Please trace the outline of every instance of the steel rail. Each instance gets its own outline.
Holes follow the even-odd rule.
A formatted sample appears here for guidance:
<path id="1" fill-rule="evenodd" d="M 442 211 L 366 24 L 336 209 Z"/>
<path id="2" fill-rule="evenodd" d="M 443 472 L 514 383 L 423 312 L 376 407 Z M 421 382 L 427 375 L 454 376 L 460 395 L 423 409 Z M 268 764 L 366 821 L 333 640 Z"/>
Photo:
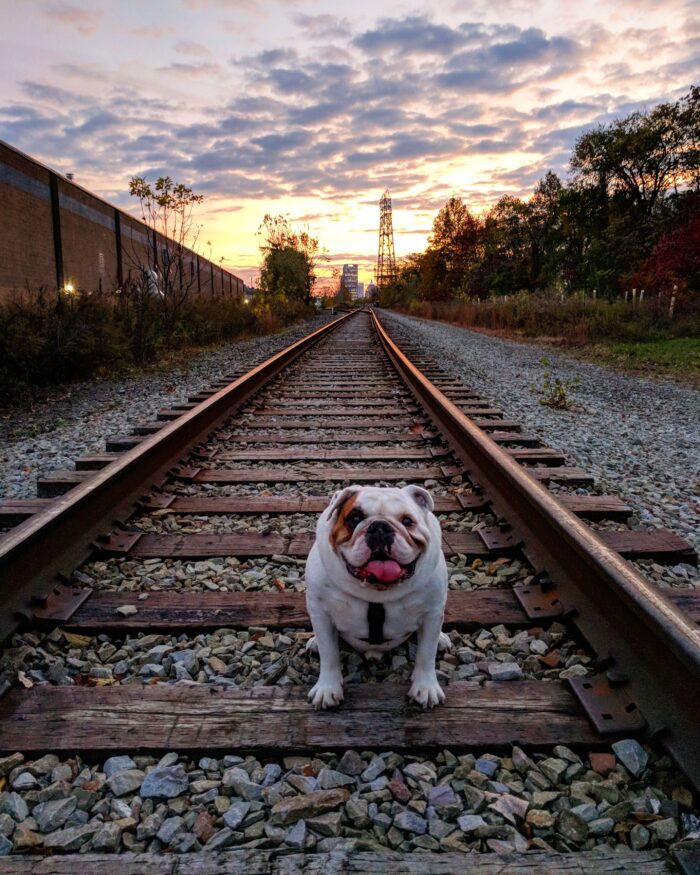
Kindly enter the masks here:
<path id="1" fill-rule="evenodd" d="M 554 580 L 565 610 L 597 654 L 601 669 L 613 668 L 608 674 L 611 684 L 623 684 L 647 721 L 647 737 L 661 742 L 700 790 L 700 634 L 697 626 L 661 594 L 659 590 L 616 553 L 610 550 L 589 526 L 577 518 L 478 427 L 415 367 L 390 337 L 373 311 L 374 330 L 391 362 L 466 469 L 471 482 L 484 490 L 498 516 L 507 520 L 532 566 Z"/>
<path id="2" fill-rule="evenodd" d="M 131 515 L 137 509 L 137 502 L 153 484 L 159 485 L 174 465 L 274 377 L 354 314 L 349 313 L 312 332 L 274 355 L 140 442 L 111 463 L 0 538 L 0 641 L 13 632 L 24 618 L 31 618 L 32 605 L 49 595 L 59 580 L 64 579 L 91 556 L 91 544 L 103 533 Z"/>

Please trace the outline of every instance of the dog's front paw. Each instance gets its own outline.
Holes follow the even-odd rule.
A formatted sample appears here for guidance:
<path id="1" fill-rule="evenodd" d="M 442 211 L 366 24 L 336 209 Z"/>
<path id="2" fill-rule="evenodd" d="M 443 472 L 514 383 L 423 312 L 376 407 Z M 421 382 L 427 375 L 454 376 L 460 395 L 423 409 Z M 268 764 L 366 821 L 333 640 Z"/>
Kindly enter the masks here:
<path id="1" fill-rule="evenodd" d="M 333 679 L 319 678 L 319 680 L 309 693 L 308 697 L 316 710 L 324 709 L 334 707 L 338 705 L 343 701 L 344 697 L 342 682 L 342 678 Z"/>
<path id="2" fill-rule="evenodd" d="M 437 677 L 433 674 L 432 676 L 418 676 L 414 677 L 408 696 L 423 708 L 431 708 L 441 703 L 445 700 L 445 694 L 437 681 Z"/>
<path id="3" fill-rule="evenodd" d="M 453 646 L 450 638 L 448 634 L 442 631 L 439 636 L 438 643 L 438 651 L 442 652 L 451 650 Z"/>

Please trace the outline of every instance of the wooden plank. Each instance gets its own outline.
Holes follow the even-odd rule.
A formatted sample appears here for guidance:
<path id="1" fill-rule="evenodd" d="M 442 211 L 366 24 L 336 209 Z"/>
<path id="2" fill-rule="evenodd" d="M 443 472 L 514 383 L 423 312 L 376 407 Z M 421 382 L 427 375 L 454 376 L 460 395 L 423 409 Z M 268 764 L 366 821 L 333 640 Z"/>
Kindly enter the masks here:
<path id="1" fill-rule="evenodd" d="M 105 447 L 108 452 L 122 452 L 132 448 L 144 440 L 145 436 L 133 435 L 114 435 L 106 438 Z"/>
<path id="2" fill-rule="evenodd" d="M 173 497 L 172 502 L 168 507 L 158 509 L 178 513 L 203 515 L 232 514 L 321 513 L 328 504 L 328 498 L 266 496 L 238 497 L 194 497 Z M 595 519 L 606 518 L 624 520 L 630 516 L 632 510 L 615 496 L 584 496 L 563 494 L 556 496 L 558 500 L 574 513 L 585 518 Z M 456 497 L 449 495 L 434 495 L 435 511 L 440 512 L 457 512 L 464 509 Z"/>
<path id="3" fill-rule="evenodd" d="M 436 852 L 405 853 L 386 851 L 337 850 L 329 853 L 281 853 L 275 849 L 229 849 L 214 853 L 194 852 L 184 854 L 142 853 L 105 854 L 95 853 L 60 855 L 50 857 L 18 855 L 3 857 L 3 875 L 148 875 L 280 875 L 422 875 L 557 875 L 609 875 L 623 873 L 630 875 L 669 875 L 668 854 L 664 848 L 647 851 L 615 850 L 602 845 L 592 850 L 569 853 L 530 851 L 512 854 Z"/>
<path id="4" fill-rule="evenodd" d="M 475 425 L 485 431 L 496 430 L 510 430 L 516 432 L 522 429 L 519 422 L 511 420 L 495 419 L 486 419 L 474 416 L 472 420 Z"/>
<path id="5" fill-rule="evenodd" d="M 80 457 L 75 460 L 75 468 L 79 471 L 91 471 L 100 470 L 118 458 L 120 454 L 116 452 L 111 453 L 106 453 L 86 455 Z"/>
<path id="6" fill-rule="evenodd" d="M 313 532 L 303 532 L 290 537 L 275 533 L 269 534 L 248 532 L 240 533 L 148 534 L 143 534 L 128 550 L 110 549 L 109 542 L 101 546 L 105 554 L 127 555 L 145 558 L 206 558 L 232 555 L 240 557 L 278 555 L 302 557 L 307 555 L 314 540 Z M 627 558 L 654 558 L 658 561 L 697 561 L 697 557 L 688 543 L 674 533 L 662 529 L 650 532 L 617 532 L 601 531 L 597 534 L 609 547 Z M 458 553 L 474 556 L 493 555 L 477 532 L 443 532 L 443 549 L 447 555 Z"/>
<path id="7" fill-rule="evenodd" d="M 245 460 L 264 461 L 288 461 L 297 460 L 307 462 L 361 460 L 399 460 L 416 459 L 427 460 L 436 457 L 428 445 L 424 447 L 362 447 L 351 449 L 338 448 L 322 449 L 315 448 L 307 449 L 301 448 L 293 449 L 282 447 L 275 449 L 264 449 L 229 451 L 218 452 L 215 457 L 215 461 L 241 461 Z"/>
<path id="8" fill-rule="evenodd" d="M 583 518 L 594 520 L 607 519 L 623 521 L 627 520 L 632 514 L 632 508 L 617 496 L 607 495 L 592 495 L 556 494 L 556 499 L 574 513 Z"/>
<path id="9" fill-rule="evenodd" d="M 366 387 L 342 389 L 335 387 L 323 389 L 319 388 L 293 389 L 285 382 L 283 387 L 284 393 L 283 397 L 275 399 L 275 405 L 282 406 L 307 401 L 321 403 L 328 400 L 342 400 L 345 405 L 362 407 L 369 406 L 382 406 L 389 399 L 395 400 L 399 398 L 413 399 L 406 389 L 390 386 L 381 389 L 377 388 L 371 389 Z"/>
<path id="10" fill-rule="evenodd" d="M 222 627 L 245 628 L 252 626 L 310 628 L 310 623 L 305 604 L 305 594 L 301 592 L 190 592 L 181 593 L 151 592 L 145 600 L 136 602 L 138 613 L 130 617 L 123 617 L 115 612 L 121 606 L 134 603 L 134 594 L 96 590 L 64 625 L 76 631 L 107 631 L 112 634 L 128 631 L 193 629 L 198 632 Z M 449 591 L 445 614 L 445 627 L 471 629 L 499 623 L 510 625 L 531 625 L 511 589 L 492 588 L 472 591 Z M 700 609 L 700 597 L 694 604 Z"/>
<path id="11" fill-rule="evenodd" d="M 128 550 L 110 549 L 109 543 L 100 544 L 102 551 L 106 554 L 122 555 L 126 553 L 131 557 L 150 558 L 201 558 L 225 556 L 250 557 L 255 556 L 281 555 L 303 557 L 308 554 L 315 537 L 312 532 L 303 532 L 290 537 L 278 534 L 263 534 L 255 532 L 238 533 L 149 534 L 143 534 Z M 445 546 L 446 551 L 466 553 L 476 556 L 489 555 L 489 551 L 477 533 L 449 533 L 450 546 Z"/>
<path id="12" fill-rule="evenodd" d="M 669 530 L 659 529 L 650 531 L 602 531 L 595 532 L 607 546 L 628 559 L 651 558 L 661 562 L 697 562 L 697 555 L 687 541 Z M 472 554 L 474 534 L 470 533 L 457 533 L 445 532 L 444 535 L 455 552 Z"/>
<path id="13" fill-rule="evenodd" d="M 37 479 L 37 496 L 44 498 L 50 498 L 62 495 L 74 487 L 81 484 L 91 477 L 95 476 L 96 471 L 81 471 L 59 470 L 47 474 Z"/>
<path id="14" fill-rule="evenodd" d="M 496 443 L 501 444 L 510 443 L 525 447 L 541 447 L 542 443 L 541 439 L 535 436 L 512 431 L 511 432 L 497 430 L 489 433 L 489 437 Z"/>
<path id="15" fill-rule="evenodd" d="M 285 429 L 331 429 L 366 428 L 386 426 L 386 417 L 381 415 L 352 418 L 352 416 L 342 418 L 322 417 L 314 419 L 296 418 L 286 418 L 282 416 L 255 416 L 250 417 L 250 422 L 257 427 L 264 426 L 268 428 Z M 426 420 L 420 417 L 397 416 L 393 416 L 389 424 L 394 427 L 413 425 L 417 421 L 422 423 Z M 245 426 L 246 420 L 241 420 L 240 425 Z"/>
<path id="16" fill-rule="evenodd" d="M 590 484 L 594 482 L 594 478 L 584 470 L 582 468 L 562 466 L 563 467 L 544 467 L 540 468 L 530 467 L 526 469 L 529 474 L 541 483 L 546 484 L 552 482 L 561 482 L 581 484 Z"/>
<path id="17" fill-rule="evenodd" d="M 409 480 L 413 481 L 440 478 L 444 476 L 439 467 L 431 466 L 404 468 L 379 467 L 362 469 L 356 468 L 339 468 L 327 466 L 300 465 L 293 469 L 287 468 L 274 469 L 270 467 L 258 469 L 239 469 L 231 468 L 203 469 L 193 478 L 194 482 L 211 483 L 302 482 L 325 481 L 341 481 L 350 480 L 355 482 L 394 481 Z"/>
<path id="18" fill-rule="evenodd" d="M 698 559 L 697 554 L 687 541 L 670 530 L 661 528 L 649 531 L 603 531 L 598 533 L 611 549 L 615 550 L 627 558 L 647 558 L 665 562 L 680 562 L 697 564 Z"/>
<path id="19" fill-rule="evenodd" d="M 410 405 L 374 407 L 366 407 L 356 408 L 349 406 L 332 406 L 312 405 L 310 406 L 282 407 L 265 407 L 256 409 L 250 413 L 246 412 L 246 416 L 250 416 L 255 419 L 268 417 L 291 416 L 336 416 L 353 417 L 360 413 L 375 416 L 392 416 L 417 412 L 418 408 L 414 405 Z"/>
<path id="20" fill-rule="evenodd" d="M 236 497 L 198 497 L 174 497 L 172 503 L 166 508 L 161 509 L 171 512 L 204 515 L 237 513 L 266 514 L 289 513 L 321 513 L 327 505 L 330 496 L 317 498 L 301 496 L 295 497 L 268 496 Z M 436 496 L 434 499 L 436 511 L 447 512 L 459 511 L 463 508 L 454 496 Z"/>
<path id="21" fill-rule="evenodd" d="M 357 428 L 351 431 L 347 430 L 350 426 L 345 424 L 345 431 L 336 431 L 329 428 L 329 434 L 321 435 L 317 432 L 325 431 L 324 427 L 317 427 L 314 433 L 305 432 L 297 435 L 286 435 L 263 430 L 253 429 L 244 432 L 240 431 L 221 432 L 217 436 L 219 440 L 239 442 L 243 441 L 254 442 L 256 446 L 266 443 L 277 444 L 287 443 L 292 444 L 355 443 L 386 443 L 421 442 L 425 439 L 420 433 L 414 432 L 404 426 L 398 427 L 391 431 L 378 431 L 374 432 Z M 351 427 L 356 428 L 354 422 Z"/>
<path id="22" fill-rule="evenodd" d="M 12 526 L 17 524 L 46 508 L 51 502 L 50 498 L 17 499 L 10 498 L 0 502 L 0 525 L 7 526 Z"/>
<path id="23" fill-rule="evenodd" d="M 0 723 L 0 750 L 4 753 L 46 751 L 57 753 L 80 750 L 81 754 L 128 750 L 161 751 L 278 750 L 282 748 L 303 751 L 356 746 L 360 739 L 363 748 L 399 749 L 492 746 L 601 743 L 599 738 L 564 683 L 524 681 L 516 682 L 456 683 L 448 685 L 446 703 L 431 712 L 407 702 L 407 684 L 347 685 L 344 706 L 331 712 L 314 712 L 307 700 L 307 689 L 295 687 L 257 687 L 246 691 L 222 689 L 209 685 L 130 685 L 96 688 L 38 686 L 28 690 L 10 690 L 3 699 L 3 719 Z"/>
<path id="24" fill-rule="evenodd" d="M 542 464 L 556 466 L 563 466 L 565 463 L 565 457 L 559 451 L 546 447 L 540 448 L 505 448 L 505 452 L 521 463 Z"/>

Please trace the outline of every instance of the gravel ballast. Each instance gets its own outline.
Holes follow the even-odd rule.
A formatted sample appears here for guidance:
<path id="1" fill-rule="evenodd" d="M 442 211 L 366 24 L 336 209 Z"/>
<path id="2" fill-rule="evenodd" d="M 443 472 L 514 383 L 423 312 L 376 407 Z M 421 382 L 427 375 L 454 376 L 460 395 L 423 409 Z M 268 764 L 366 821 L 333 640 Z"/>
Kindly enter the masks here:
<path id="1" fill-rule="evenodd" d="M 249 368 L 327 322 L 327 316 L 318 316 L 292 326 L 277 334 L 253 339 L 232 341 L 214 350 L 205 351 L 171 368 L 154 368 L 141 375 L 124 379 L 72 383 L 51 390 L 42 401 L 33 401 L 30 407 L 0 411 L 0 497 L 28 498 L 36 496 L 36 478 L 57 469 L 72 468 L 74 459 L 85 454 L 104 452 L 104 439 L 109 435 L 127 434 L 135 423 L 154 420 L 158 409 L 186 400 L 188 396 L 208 387 L 222 376 L 243 368 Z"/>
<path id="2" fill-rule="evenodd" d="M 636 849 L 666 847 L 682 838 L 697 838 L 699 825 L 691 794 L 670 762 L 627 738 L 604 751 L 582 756 L 562 745 L 550 751 L 462 752 L 443 751 L 432 758 L 385 751 L 349 750 L 342 754 L 329 752 L 263 761 L 231 751 L 193 759 L 171 752 L 162 757 L 119 755 L 93 764 L 79 757 L 63 759 L 51 754 L 28 762 L 20 752 L 0 760 L 0 853 L 151 852 L 183 853 L 234 847 L 325 852 L 336 850 L 471 851 L 504 853 L 531 849 L 577 851 L 604 845 Z"/>
<path id="3" fill-rule="evenodd" d="M 567 463 L 580 466 L 596 478 L 596 491 L 620 495 L 634 508 L 631 528 L 667 527 L 680 534 L 700 551 L 700 394 L 691 388 L 668 381 L 656 381 L 587 363 L 548 348 L 501 339 L 454 326 L 382 311 L 381 318 L 398 343 L 402 337 L 420 346 L 447 372 L 495 403 L 508 418 L 517 418 L 526 430 L 567 455 Z M 576 410 L 554 410 L 540 404 L 534 387 L 543 385 L 542 355 L 548 358 L 553 375 L 565 380 L 580 378 L 580 388 L 572 392 Z M 700 585 L 696 570 L 687 565 L 655 573 L 648 563 L 645 570 L 675 585 Z"/>

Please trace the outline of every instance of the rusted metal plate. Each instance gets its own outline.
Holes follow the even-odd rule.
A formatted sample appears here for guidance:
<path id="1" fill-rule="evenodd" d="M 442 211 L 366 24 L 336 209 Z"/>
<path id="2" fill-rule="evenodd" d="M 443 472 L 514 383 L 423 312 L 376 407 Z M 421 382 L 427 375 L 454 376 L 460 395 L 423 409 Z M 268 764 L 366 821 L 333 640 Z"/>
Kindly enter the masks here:
<path id="1" fill-rule="evenodd" d="M 603 736 L 636 734 L 642 731 L 646 725 L 646 720 L 624 687 L 611 687 L 605 674 L 568 678 L 570 687 L 599 734 Z"/>
<path id="2" fill-rule="evenodd" d="M 59 583 L 43 603 L 33 603 L 33 618 L 36 622 L 61 623 L 68 621 L 73 615 L 91 596 L 93 592 L 90 588 L 78 586 L 69 586 Z"/>
<path id="3" fill-rule="evenodd" d="M 543 619 L 552 619 L 562 616 L 563 608 L 558 591 L 554 588 L 546 589 L 539 585 L 534 584 L 520 587 L 514 587 L 513 592 L 515 597 L 523 609 L 528 618 L 532 620 Z"/>
<path id="4" fill-rule="evenodd" d="M 76 631 L 106 631 L 112 633 L 127 630 L 175 630 L 184 628 L 202 630 L 224 627 L 245 628 L 252 626 L 310 628 L 310 622 L 306 609 L 305 594 L 301 592 L 150 592 L 147 599 L 135 602 L 133 593 L 96 591 L 84 605 L 71 615 L 67 626 Z M 511 626 L 527 625 L 528 619 L 511 590 L 493 588 L 466 592 L 452 590 L 448 594 L 444 622 L 446 627 L 468 629 L 499 623 Z M 125 605 L 135 605 L 137 613 L 127 617 L 116 614 L 117 609 Z"/>
<path id="5" fill-rule="evenodd" d="M 269 467 L 262 469 L 232 469 L 225 468 L 209 469 L 177 468 L 172 473 L 178 479 L 202 483 L 245 483 L 268 482 L 348 481 L 357 482 L 394 481 L 413 481 L 437 478 L 443 476 L 439 467 L 391 468 L 341 468 L 306 465 L 301 464 L 291 469 L 276 469 Z"/>
<path id="6" fill-rule="evenodd" d="M 118 531 L 107 534 L 99 535 L 94 545 L 94 549 L 103 555 L 114 556 L 119 556 L 132 553 L 139 540 L 144 537 L 143 533 L 137 532 Z"/>
<path id="7" fill-rule="evenodd" d="M 520 548 L 521 542 L 511 530 L 496 527 L 480 528 L 478 534 L 482 539 L 488 551 L 494 553 L 501 555 L 512 554 Z"/>
<path id="8" fill-rule="evenodd" d="M 433 748 L 523 744 L 595 744 L 599 739 L 571 693 L 561 683 L 526 681 L 503 683 L 453 683 L 447 687 L 446 703 L 431 712 L 407 702 L 407 684 L 347 684 L 343 707 L 319 713 L 309 706 L 306 687 L 258 687 L 243 692 L 201 684 L 181 686 L 175 684 L 135 685 L 89 688 L 42 685 L 29 690 L 12 690 L 3 698 L 3 719 L 0 723 L 0 749 L 3 753 L 44 751 L 99 752 L 133 750 L 160 752 L 173 750 L 212 751 L 239 749 L 251 752 L 284 748 L 303 752 L 354 747 L 389 749 Z"/>

